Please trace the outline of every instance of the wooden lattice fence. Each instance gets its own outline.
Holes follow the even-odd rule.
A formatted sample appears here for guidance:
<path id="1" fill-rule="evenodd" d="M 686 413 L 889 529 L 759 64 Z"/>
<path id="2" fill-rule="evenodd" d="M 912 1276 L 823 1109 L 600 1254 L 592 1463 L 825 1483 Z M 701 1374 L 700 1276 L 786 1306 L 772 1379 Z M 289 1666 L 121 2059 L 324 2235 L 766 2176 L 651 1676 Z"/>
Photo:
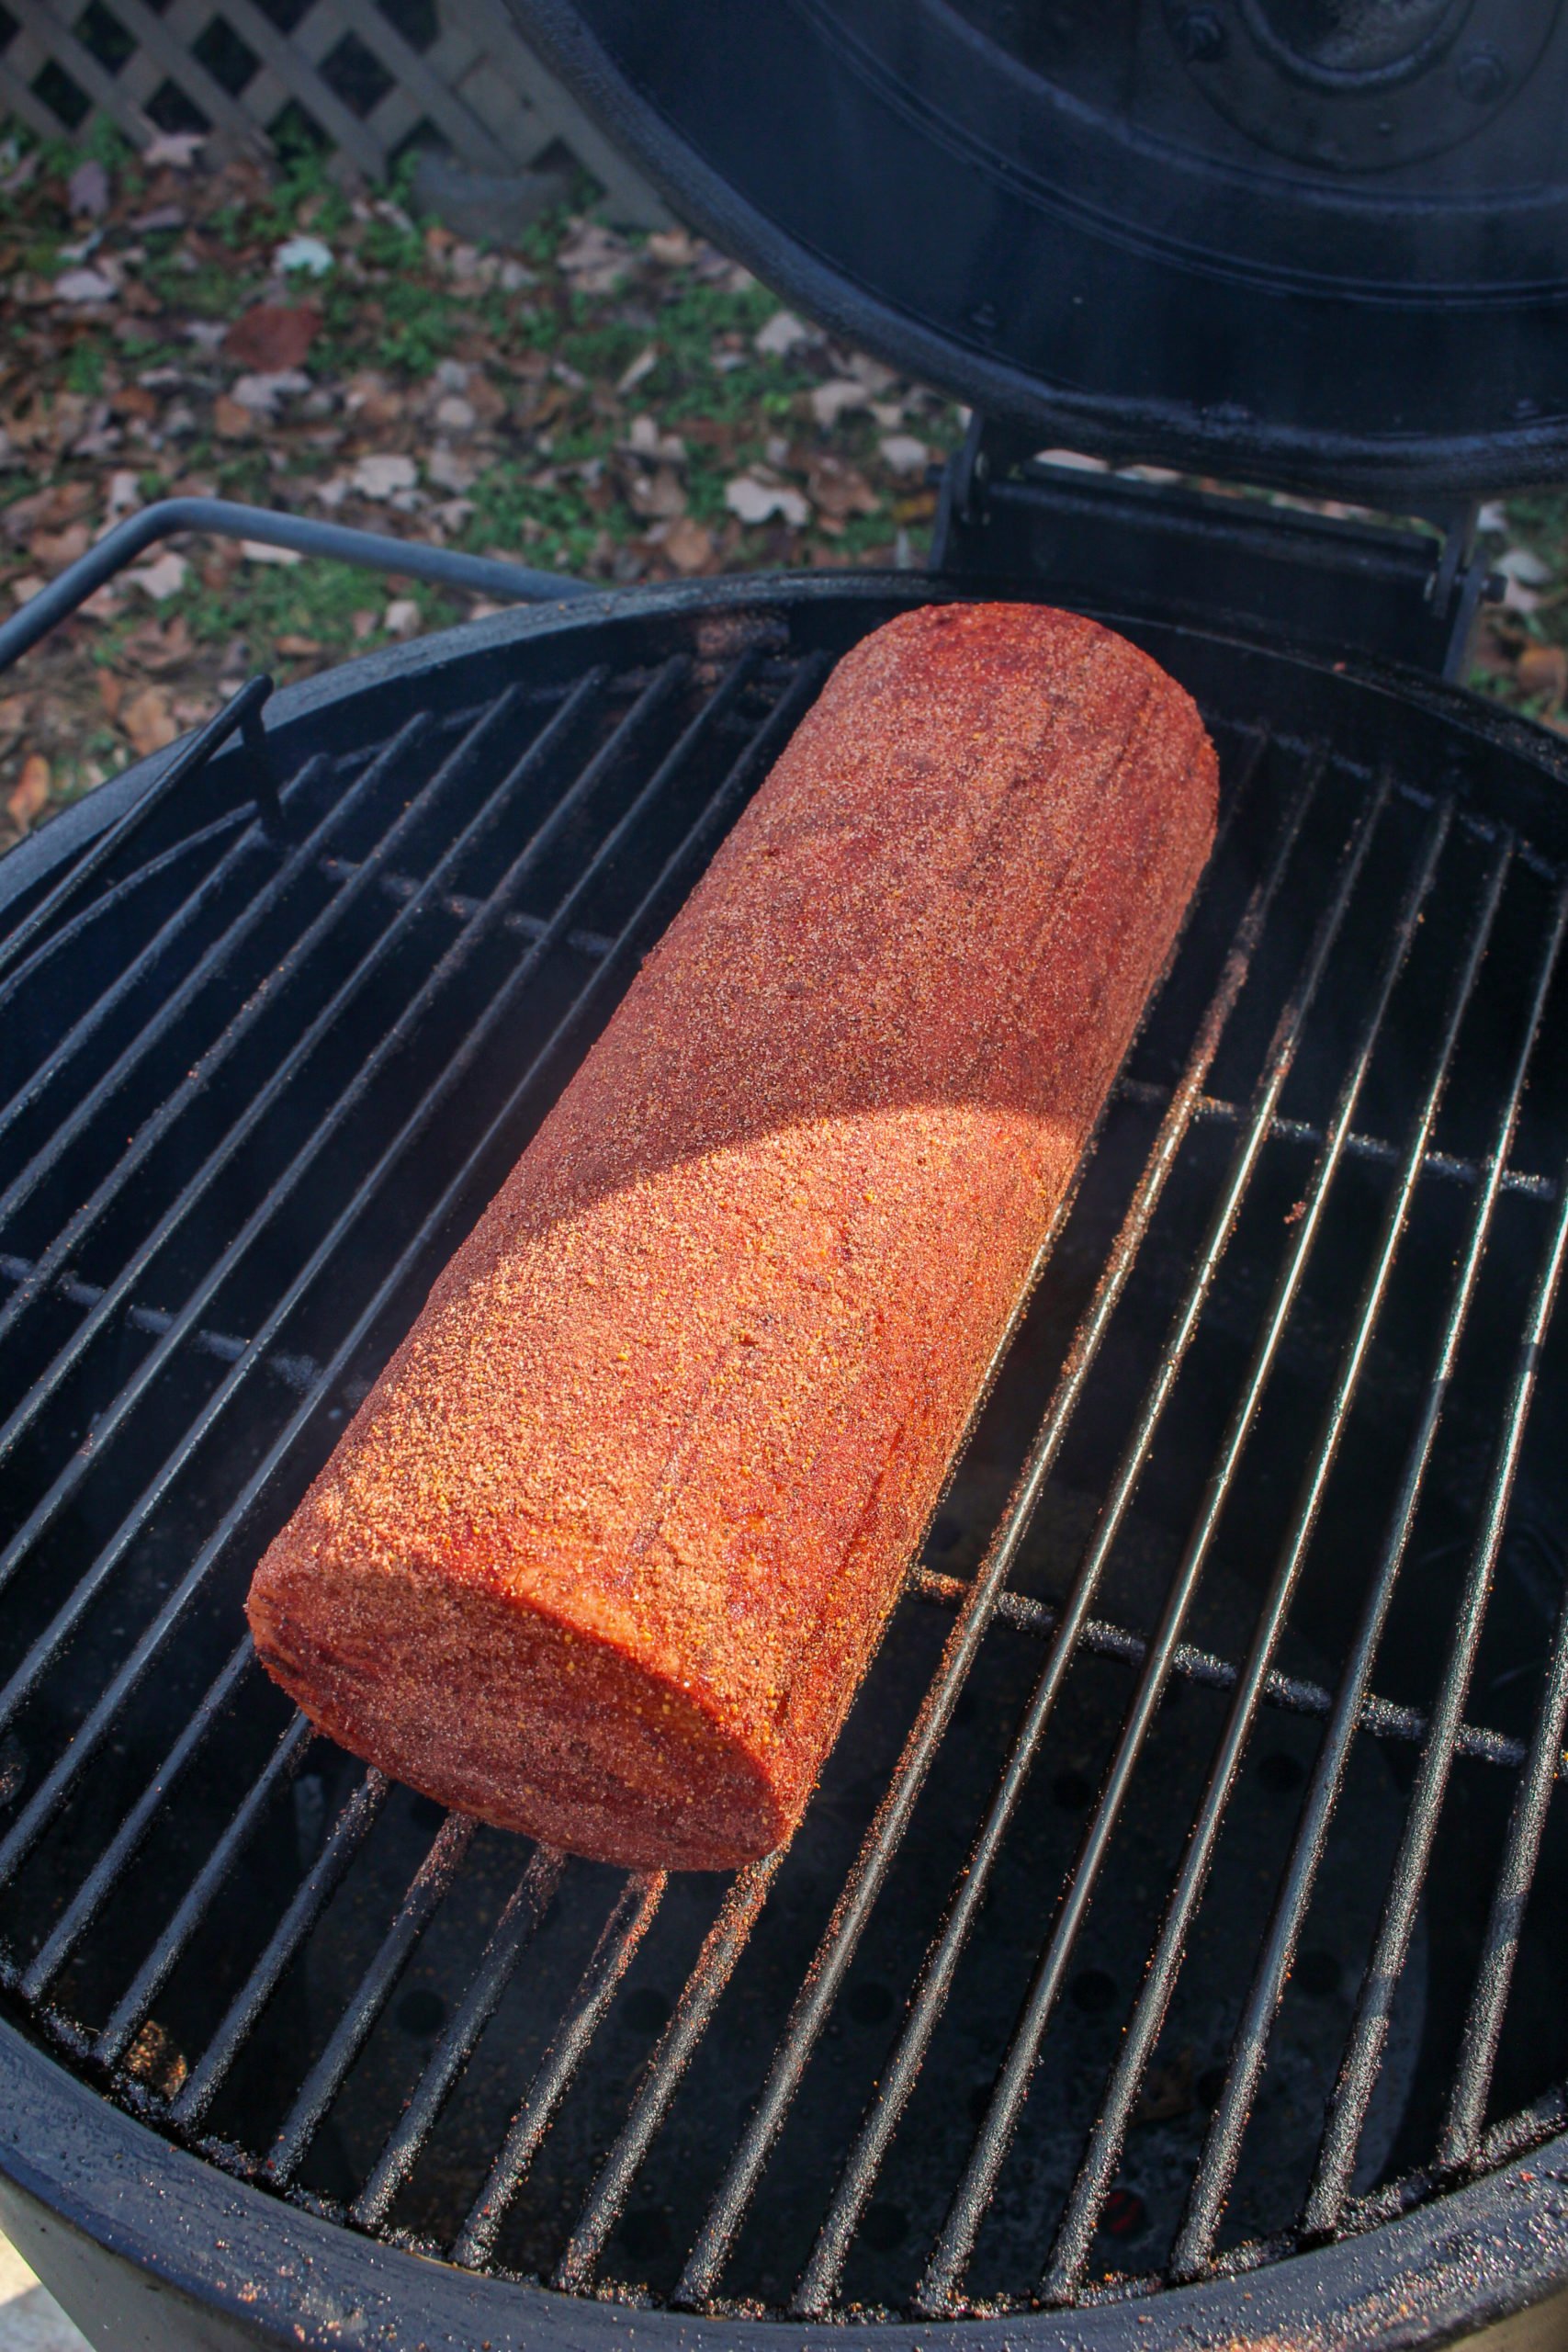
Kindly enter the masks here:
<path id="1" fill-rule="evenodd" d="M 652 221 L 660 217 L 657 200 L 521 39 L 504 0 L 0 0 L 0 119 L 10 114 L 49 137 L 80 137 L 105 116 L 141 148 L 162 131 L 202 130 L 215 152 L 264 151 L 291 133 L 331 145 L 356 171 L 376 178 L 412 143 L 445 149 L 471 172 L 504 179 L 570 156 L 601 182 L 622 220 Z"/>

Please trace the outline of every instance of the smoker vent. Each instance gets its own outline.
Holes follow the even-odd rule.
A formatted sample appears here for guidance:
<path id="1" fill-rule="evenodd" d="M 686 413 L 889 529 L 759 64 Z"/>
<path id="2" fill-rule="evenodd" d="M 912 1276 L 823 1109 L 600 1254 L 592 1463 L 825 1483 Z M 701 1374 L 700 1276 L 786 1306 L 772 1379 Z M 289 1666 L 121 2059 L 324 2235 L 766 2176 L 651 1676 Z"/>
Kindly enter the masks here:
<path id="1" fill-rule="evenodd" d="M 250 1573 L 423 1296 L 822 681 L 827 657 L 765 641 L 713 663 L 696 638 L 664 659 L 529 683 L 299 759 L 272 814 L 183 797 L 186 820 L 83 895 L 0 973 L 0 1988 L 6 2015 L 155 2128 L 284 2198 L 461 2265 L 668 2302 L 835 2315 L 1072 2302 L 1257 2264 L 1375 2222 L 1562 2129 L 1568 2031 L 1559 1994 L 1568 1859 L 1557 1788 L 1568 1693 L 1561 1351 L 1548 1332 L 1568 1229 L 1564 869 L 1546 822 L 1526 840 L 1460 779 L 1338 741 L 1333 725 L 1269 728 L 1243 678 L 1208 696 L 1225 778 L 1221 840 L 1178 950 L 881 1654 L 793 1848 L 734 1877 L 626 1877 L 444 1815 L 317 1738 L 254 1665 L 239 1611 Z"/>

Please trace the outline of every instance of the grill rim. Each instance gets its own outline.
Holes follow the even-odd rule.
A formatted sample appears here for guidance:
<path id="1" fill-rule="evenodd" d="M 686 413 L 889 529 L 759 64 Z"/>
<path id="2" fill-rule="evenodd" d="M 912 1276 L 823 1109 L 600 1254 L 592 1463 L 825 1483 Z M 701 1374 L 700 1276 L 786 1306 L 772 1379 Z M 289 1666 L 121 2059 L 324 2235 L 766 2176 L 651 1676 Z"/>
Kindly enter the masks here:
<path id="1" fill-rule="evenodd" d="M 333 2344 L 336 2352 L 468 2352 L 482 2340 L 495 2352 L 536 2352 L 541 2339 L 581 2352 L 633 2352 L 635 2338 L 682 2352 L 785 2352 L 815 2324 L 681 2312 L 660 2306 L 582 2297 L 423 2258 L 277 2199 L 180 2149 L 120 2111 L 0 2020 L 0 2222 L 71 2303 L 71 2253 L 54 2242 L 62 2227 L 88 2240 L 91 2260 L 111 2259 L 128 2287 L 137 2273 L 250 2345 Z M 1233 2277 L 1053 2311 L 853 2324 L 848 2341 L 901 2352 L 1122 2352 L 1134 2325 L 1139 2352 L 1191 2352 L 1192 2345 L 1270 2342 L 1305 2351 L 1353 2343 L 1357 2352 L 1404 2352 L 1407 2346 L 1441 2344 L 1526 2312 L 1534 2331 L 1568 2295 L 1568 2132 L 1504 2167 L 1357 2236 Z"/>
<path id="2" fill-rule="evenodd" d="M 385 734 L 422 704 L 415 699 L 423 684 L 489 658 L 500 678 L 507 652 L 524 642 L 557 639 L 563 651 L 608 625 L 707 616 L 732 621 L 798 613 L 807 606 L 852 604 L 902 609 L 936 603 L 989 601 L 1048 602 L 1027 578 L 952 582 L 909 571 L 857 570 L 853 574 L 793 571 L 700 580 L 564 598 L 559 604 L 519 607 L 356 658 L 273 693 L 259 714 L 258 739 L 276 751 L 275 766 L 301 756 L 300 738 L 309 731 L 311 749 L 341 750 L 332 723 L 359 705 L 368 689 L 382 693 Z M 1096 608 L 1090 616 L 1137 639 L 1149 629 L 1246 655 L 1261 650 L 1336 685 L 1358 686 L 1420 707 L 1495 752 L 1527 763 L 1546 780 L 1568 786 L 1568 741 L 1470 690 L 1389 662 L 1335 662 L 1217 628 L 1149 622 L 1146 616 Z M 0 917 L 35 897 L 66 858 L 85 851 L 141 796 L 154 787 L 189 740 L 184 738 L 121 772 L 0 858 Z M 201 773 L 217 784 L 209 821 L 249 797 L 246 747 L 234 740 L 215 753 Z M 577 674 L 569 659 L 557 680 L 535 680 L 536 688 Z"/>
<path id="3" fill-rule="evenodd" d="M 539 2328 L 593 2347 L 619 2341 L 628 2326 L 679 2331 L 682 2344 L 781 2347 L 793 2323 L 583 2297 L 425 2259 L 265 2194 L 139 2122 L 0 2018 L 0 2217 L 59 2274 L 48 2235 L 57 2220 L 86 2238 L 77 2267 L 109 2260 L 221 2320 L 239 2342 L 299 2343 L 471 2346 L 481 2328 L 495 2348 L 533 2342 Z M 1360 2234 L 1187 2286 L 1138 2286 L 1062 2311 L 860 2323 L 863 2331 L 899 2346 L 1090 2346 L 1126 2343 L 1130 2320 L 1167 2332 L 1138 2339 L 1150 2350 L 1276 2335 L 1307 2344 L 1438 2344 L 1568 2293 L 1568 2132 L 1550 2136 L 1562 2110 L 1542 2101 L 1532 2149 L 1463 2184 L 1426 2180 L 1415 2210 L 1397 2211 L 1397 2196 L 1363 2215 Z M 807 607 L 863 608 L 871 618 L 925 604 L 1006 594 L 1009 583 L 953 586 L 907 572 L 748 576 L 614 593 L 500 615 L 345 664 L 271 698 L 263 726 L 279 765 L 310 750 L 352 748 L 340 725 L 374 695 L 381 737 L 429 704 L 456 707 L 446 677 L 460 673 L 464 707 L 502 689 L 513 648 L 545 639 L 555 647 L 529 685 L 547 693 L 581 674 L 591 631 L 614 660 L 614 633 L 626 629 L 641 667 L 656 663 L 662 649 L 649 622 L 717 622 L 715 666 L 743 650 L 735 625 L 800 616 Z M 1284 664 L 1336 696 L 1347 687 L 1425 711 L 1453 746 L 1518 763 L 1510 786 L 1549 791 L 1568 783 L 1568 744 L 1465 690 L 1385 665 L 1335 666 L 1218 629 L 1165 627 L 1111 613 L 1111 625 Z M 129 770 L 0 864 L 0 917 L 24 909 L 165 774 L 179 743 Z M 251 797 L 254 772 L 238 741 L 217 753 L 190 788 L 213 796 L 204 824 Z M 1020 601 L 1042 601 L 1019 581 Z"/>

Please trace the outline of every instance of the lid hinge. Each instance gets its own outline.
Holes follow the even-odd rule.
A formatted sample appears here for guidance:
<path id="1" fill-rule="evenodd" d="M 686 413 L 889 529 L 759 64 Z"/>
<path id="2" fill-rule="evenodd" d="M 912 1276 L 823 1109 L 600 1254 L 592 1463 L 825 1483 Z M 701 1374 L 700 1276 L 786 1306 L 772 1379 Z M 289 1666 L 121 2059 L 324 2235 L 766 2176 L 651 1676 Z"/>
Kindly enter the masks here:
<path id="1" fill-rule="evenodd" d="M 1452 680 L 1466 674 L 1478 606 L 1503 590 L 1475 549 L 1478 508 L 1472 502 L 1423 509 L 1407 522 L 1372 518 L 1360 510 L 1329 510 L 1251 486 L 1201 488 L 1160 469 L 1111 469 L 1105 461 L 1066 452 L 1035 453 L 1026 432 L 976 416 L 942 476 L 931 565 L 942 578 L 1021 585 L 1068 606 L 1259 638 L 1317 659 L 1394 662 Z"/>

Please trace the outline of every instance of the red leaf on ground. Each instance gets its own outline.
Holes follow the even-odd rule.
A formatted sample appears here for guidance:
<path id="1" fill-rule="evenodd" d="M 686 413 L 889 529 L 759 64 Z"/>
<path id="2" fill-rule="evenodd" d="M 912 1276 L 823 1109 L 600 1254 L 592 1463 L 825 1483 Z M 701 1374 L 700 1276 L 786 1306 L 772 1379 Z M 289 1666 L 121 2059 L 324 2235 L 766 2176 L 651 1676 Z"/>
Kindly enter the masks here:
<path id="1" fill-rule="evenodd" d="M 32 754 L 24 762 L 19 780 L 7 797 L 6 805 L 7 814 L 20 831 L 26 832 L 47 805 L 51 781 L 51 764 L 41 755 Z"/>
<path id="2" fill-rule="evenodd" d="M 312 304 L 286 305 L 265 303 L 253 306 L 232 325 L 220 346 L 225 357 L 251 370 L 271 373 L 283 371 L 301 365 L 321 324 L 321 311 Z"/>

